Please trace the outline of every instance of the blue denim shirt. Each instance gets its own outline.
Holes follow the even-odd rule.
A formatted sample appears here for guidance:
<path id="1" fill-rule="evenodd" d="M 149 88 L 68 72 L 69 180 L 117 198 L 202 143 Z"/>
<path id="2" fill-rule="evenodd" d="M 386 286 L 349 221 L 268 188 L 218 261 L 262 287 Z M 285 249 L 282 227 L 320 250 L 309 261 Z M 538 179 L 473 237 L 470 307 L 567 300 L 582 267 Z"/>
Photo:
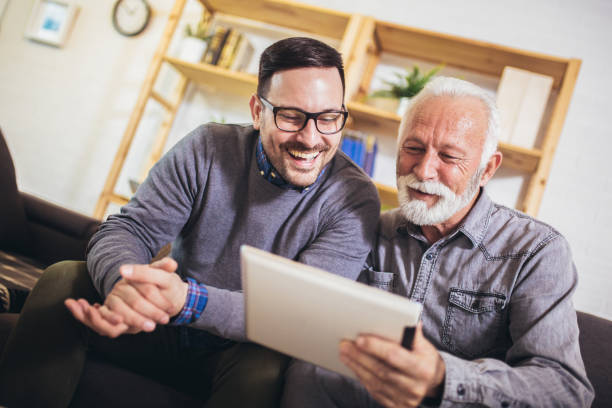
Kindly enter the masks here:
<path id="1" fill-rule="evenodd" d="M 561 234 L 549 226 L 517 211 L 496 204 L 481 190 L 480 197 L 461 225 L 451 234 L 430 245 L 418 226 L 405 222 L 398 209 L 382 214 L 377 246 L 370 258 L 370 266 L 362 278 L 373 285 L 407 297 L 423 304 L 422 318 L 425 335 L 439 350 L 447 366 L 441 407 L 477 404 L 500 407 L 590 406 L 594 396 L 593 389 L 586 376 L 579 348 L 577 320 L 571 297 L 577 283 L 577 275 L 568 244 Z"/>

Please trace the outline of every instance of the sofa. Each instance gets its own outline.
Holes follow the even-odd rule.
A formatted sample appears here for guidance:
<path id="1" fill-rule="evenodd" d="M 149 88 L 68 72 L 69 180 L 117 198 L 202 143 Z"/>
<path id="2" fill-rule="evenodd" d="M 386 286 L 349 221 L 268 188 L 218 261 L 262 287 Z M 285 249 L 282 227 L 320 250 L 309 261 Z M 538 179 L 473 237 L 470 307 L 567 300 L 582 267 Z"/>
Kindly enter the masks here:
<path id="1" fill-rule="evenodd" d="M 18 190 L 13 162 L 7 143 L 0 128 L 0 302 L 0 311 L 18 313 L 29 291 L 34 285 L 44 268 L 61 260 L 71 259 L 84 261 L 87 242 L 100 225 L 98 220 L 69 210 Z"/>
<path id="2" fill-rule="evenodd" d="M 0 130 L 0 310 L 5 313 L 0 313 L 0 351 L 11 329 L 18 318 L 18 314 L 29 292 L 44 269 L 51 264 L 65 259 L 84 260 L 87 242 L 100 225 L 98 220 L 69 210 L 18 190 L 14 165 L 9 149 L 1 129 Z"/>

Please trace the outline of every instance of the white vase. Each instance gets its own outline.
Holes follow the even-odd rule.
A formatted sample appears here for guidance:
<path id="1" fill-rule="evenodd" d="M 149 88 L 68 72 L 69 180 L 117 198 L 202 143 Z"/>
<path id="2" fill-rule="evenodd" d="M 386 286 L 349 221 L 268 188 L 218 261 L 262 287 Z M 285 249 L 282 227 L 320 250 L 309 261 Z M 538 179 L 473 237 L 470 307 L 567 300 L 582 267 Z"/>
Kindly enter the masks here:
<path id="1" fill-rule="evenodd" d="M 198 38 L 192 37 L 185 37 L 181 42 L 179 55 L 178 58 L 184 61 L 199 63 L 202 59 L 206 51 L 208 43 Z"/>
<path id="2" fill-rule="evenodd" d="M 411 97 L 401 97 L 399 100 L 399 104 L 396 111 L 397 115 L 401 116 L 402 118 L 407 109 L 409 105 Z"/>

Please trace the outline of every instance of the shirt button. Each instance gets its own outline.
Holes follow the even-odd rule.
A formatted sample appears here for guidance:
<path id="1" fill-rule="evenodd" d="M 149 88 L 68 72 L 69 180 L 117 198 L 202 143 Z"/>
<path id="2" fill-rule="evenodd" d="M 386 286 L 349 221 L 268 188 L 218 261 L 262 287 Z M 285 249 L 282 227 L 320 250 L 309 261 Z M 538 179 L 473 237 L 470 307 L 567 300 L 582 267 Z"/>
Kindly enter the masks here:
<path id="1" fill-rule="evenodd" d="M 465 393 L 465 389 L 462 383 L 457 386 L 457 393 L 459 396 L 463 396 Z"/>
<path id="2" fill-rule="evenodd" d="M 502 401 L 501 406 L 502 408 L 506 408 L 510 406 L 510 403 L 506 401 Z"/>
<path id="3" fill-rule="evenodd" d="M 426 255 L 426 259 L 428 260 L 432 260 L 434 257 L 435 256 L 431 253 L 429 253 Z"/>

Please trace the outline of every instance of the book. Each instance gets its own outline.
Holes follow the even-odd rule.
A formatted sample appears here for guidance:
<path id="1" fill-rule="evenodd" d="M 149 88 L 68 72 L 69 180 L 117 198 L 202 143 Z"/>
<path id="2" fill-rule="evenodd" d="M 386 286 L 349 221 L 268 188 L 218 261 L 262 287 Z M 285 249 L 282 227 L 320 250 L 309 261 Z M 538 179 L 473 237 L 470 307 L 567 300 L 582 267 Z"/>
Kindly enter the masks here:
<path id="1" fill-rule="evenodd" d="M 366 148 L 365 149 L 366 151 L 365 155 L 363 168 L 366 173 L 371 177 L 373 176 L 375 160 L 378 148 L 377 144 L 377 140 L 375 136 L 371 135 L 367 135 L 365 144 Z"/>
<path id="2" fill-rule="evenodd" d="M 221 52 L 226 41 L 230 33 L 231 29 L 222 26 L 218 26 L 214 29 L 210 43 L 206 53 L 204 57 L 204 63 L 216 65 L 219 59 Z"/>
<path id="3" fill-rule="evenodd" d="M 245 35 L 243 35 L 240 40 L 236 48 L 236 51 L 232 59 L 232 62 L 229 69 L 235 71 L 245 71 L 247 68 L 255 51 L 255 49 L 253 45 Z"/>
<path id="4" fill-rule="evenodd" d="M 233 58 L 236 51 L 236 48 L 240 40 L 244 36 L 236 30 L 232 29 L 229 34 L 221 51 L 219 59 L 216 65 L 222 68 L 229 68 L 231 64 Z"/>
<path id="5" fill-rule="evenodd" d="M 377 141 L 375 136 L 366 134 L 362 132 L 348 129 L 344 131 L 343 137 L 340 148 L 352 161 L 363 169 L 368 175 L 372 176 L 374 167 L 375 157 L 377 153 Z"/>
<path id="6" fill-rule="evenodd" d="M 547 105 L 553 82 L 552 77 L 512 67 L 505 66 L 497 91 L 497 103 L 501 116 L 501 128 L 500 141 L 527 148 L 533 148 L 536 142 L 543 116 Z"/>

